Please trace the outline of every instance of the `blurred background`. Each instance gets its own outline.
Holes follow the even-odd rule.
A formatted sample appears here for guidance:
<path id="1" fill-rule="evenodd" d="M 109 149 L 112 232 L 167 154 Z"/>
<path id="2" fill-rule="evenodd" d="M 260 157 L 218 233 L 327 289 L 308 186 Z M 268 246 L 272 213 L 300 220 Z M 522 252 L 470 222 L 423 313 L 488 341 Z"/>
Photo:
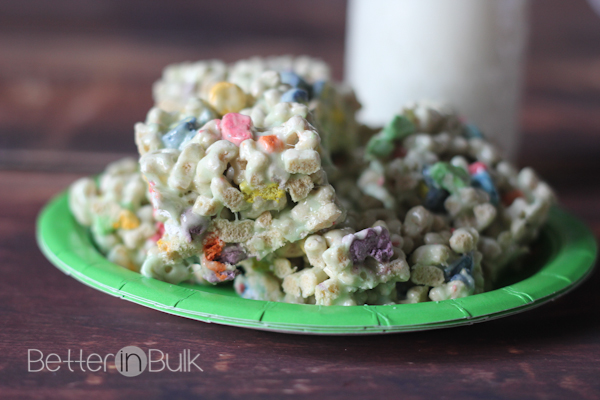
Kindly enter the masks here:
<path id="1" fill-rule="evenodd" d="M 134 154 L 133 124 L 144 119 L 151 104 L 151 85 L 160 75 L 163 67 L 168 63 L 214 58 L 232 61 L 254 55 L 305 54 L 321 58 L 330 64 L 336 79 L 344 79 L 343 69 L 347 5 L 345 0 L 313 0 L 293 1 L 267 0 L 173 1 L 61 0 L 0 1 L 0 168 L 7 170 L 71 171 L 80 173 L 99 172 L 106 163 L 127 153 Z M 520 118 L 522 136 L 518 164 L 536 167 L 553 185 L 570 190 L 595 179 L 600 165 L 600 18 L 586 0 L 532 0 L 529 16 L 530 32 L 525 71 L 525 86 Z"/>

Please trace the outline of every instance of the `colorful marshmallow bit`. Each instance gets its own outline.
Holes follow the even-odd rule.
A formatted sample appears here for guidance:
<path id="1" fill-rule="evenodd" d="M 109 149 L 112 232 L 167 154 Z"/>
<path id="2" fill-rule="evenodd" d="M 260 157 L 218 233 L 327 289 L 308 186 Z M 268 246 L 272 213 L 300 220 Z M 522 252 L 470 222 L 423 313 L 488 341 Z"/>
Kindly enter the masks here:
<path id="1" fill-rule="evenodd" d="M 482 189 L 489 194 L 490 198 L 490 202 L 496 206 L 499 202 L 499 196 L 497 190 L 489 173 L 486 165 L 480 162 L 476 162 L 469 166 L 469 171 L 471 174 L 471 186 Z"/>
<path id="2" fill-rule="evenodd" d="M 282 102 L 308 103 L 309 95 L 307 91 L 302 89 L 293 88 L 283 93 L 280 99 L 281 103 Z"/>
<path id="3" fill-rule="evenodd" d="M 252 122 L 251 117 L 236 113 L 226 113 L 223 117 L 220 123 L 221 130 L 223 139 L 227 140 L 232 143 L 238 146 L 245 140 L 253 138 L 252 127 Z"/>
<path id="4" fill-rule="evenodd" d="M 242 193 L 246 202 L 250 203 L 254 203 L 258 197 L 268 200 L 278 201 L 285 196 L 285 191 L 279 188 L 279 184 L 273 183 L 256 188 L 251 187 L 245 180 L 239 186 Z"/>
<path id="5" fill-rule="evenodd" d="M 430 177 L 424 169 L 423 176 L 421 197 L 424 199 L 423 204 L 424 207 L 431 211 L 440 213 L 445 212 L 444 202 L 448 197 L 451 194 L 446 190 L 437 186 L 431 177 Z"/>
<path id="6" fill-rule="evenodd" d="M 276 135 L 266 135 L 262 136 L 258 139 L 258 143 L 262 148 L 265 152 L 269 153 L 282 152 L 285 148 L 285 143 L 280 140 Z"/>
<path id="7" fill-rule="evenodd" d="M 468 139 L 476 138 L 483 139 L 484 137 L 482 133 L 478 128 L 476 125 L 467 123 L 468 124 L 465 124 L 463 128 L 463 132 L 464 136 Z"/>
<path id="8" fill-rule="evenodd" d="M 177 124 L 177 125 L 163 136 L 161 140 L 166 148 L 179 149 L 186 143 L 194 137 L 196 133 L 197 127 L 197 121 L 195 117 L 190 117 L 185 119 Z"/>
<path id="9" fill-rule="evenodd" d="M 466 272 L 472 275 L 474 266 L 473 253 L 469 253 L 463 255 L 444 269 L 444 275 L 446 281 L 450 281 L 455 275 L 460 274 L 462 270 L 468 271 Z"/>
<path id="10" fill-rule="evenodd" d="M 514 189 L 503 194 L 502 197 L 502 202 L 505 207 L 507 207 L 511 205 L 517 198 L 523 198 L 525 197 L 522 191 L 517 189 Z"/>
<path id="11" fill-rule="evenodd" d="M 463 168 L 452 165 L 446 162 L 437 162 L 424 170 L 424 174 L 429 176 L 437 186 L 446 190 L 451 194 L 456 192 L 460 189 L 469 186 L 470 180 L 468 173 Z"/>
<path id="12" fill-rule="evenodd" d="M 235 265 L 244 260 L 248 257 L 246 253 L 243 249 L 239 244 L 227 244 L 223 249 L 219 255 L 215 257 L 215 261 L 226 263 L 233 265 Z"/>
<path id="13" fill-rule="evenodd" d="M 349 250 L 352 259 L 354 263 L 360 263 L 364 262 L 368 255 L 380 262 L 389 261 L 393 254 L 393 249 L 389 233 L 386 229 L 379 227 L 374 228 L 369 228 L 348 236 L 352 241 Z"/>
<path id="14" fill-rule="evenodd" d="M 294 88 L 303 90 L 309 95 L 310 95 L 312 87 L 299 75 L 291 71 L 281 71 L 280 74 L 281 81 L 283 84 L 287 84 Z"/>
<path id="15" fill-rule="evenodd" d="M 195 238 L 203 234 L 207 229 L 210 224 L 210 218 L 205 217 L 194 213 L 191 208 L 189 208 L 181 214 L 180 221 L 181 230 L 183 234 L 187 239 L 188 242 L 190 242 Z"/>
<path id="16" fill-rule="evenodd" d="M 408 118 L 402 115 L 396 115 L 383 129 L 383 130 L 371 138 L 367 145 L 366 151 L 368 155 L 379 157 L 388 157 L 395 150 L 394 142 L 405 138 L 415 132 L 415 126 Z"/>
<path id="17" fill-rule="evenodd" d="M 222 115 L 229 113 L 236 113 L 246 107 L 247 97 L 245 93 L 240 87 L 233 83 L 224 81 L 215 84 L 211 89 L 209 95 L 209 104 L 218 112 Z"/>
<path id="18" fill-rule="evenodd" d="M 449 282 L 458 281 L 462 281 L 469 290 L 469 291 L 473 291 L 473 290 L 475 286 L 475 281 L 471 274 L 467 272 L 465 271 L 467 270 L 462 270 L 460 273 L 456 274 L 450 278 Z"/>

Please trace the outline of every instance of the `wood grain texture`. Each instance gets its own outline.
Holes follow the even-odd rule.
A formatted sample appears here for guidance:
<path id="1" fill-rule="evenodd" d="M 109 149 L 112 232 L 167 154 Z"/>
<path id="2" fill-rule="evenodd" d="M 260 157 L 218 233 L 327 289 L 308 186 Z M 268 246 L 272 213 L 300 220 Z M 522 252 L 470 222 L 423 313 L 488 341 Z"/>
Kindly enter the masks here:
<path id="1" fill-rule="evenodd" d="M 268 25 L 276 15 L 281 21 L 257 30 L 238 15 L 226 28 L 241 24 L 235 36 L 216 37 L 216 43 L 189 42 L 181 32 L 205 34 L 216 27 L 204 21 L 200 28 L 188 16 L 177 26 L 177 14 L 154 4 L 141 15 L 133 15 L 142 2 L 127 3 L 122 10 L 109 0 L 93 2 L 56 1 L 56 8 L 33 11 L 16 2 L 0 4 L 0 156 L 0 294 L 0 398 L 109 399 L 223 398 L 278 399 L 287 394 L 302 398 L 356 399 L 360 398 L 559 399 L 600 399 L 600 340 L 600 274 L 596 273 L 574 292 L 528 313 L 471 326 L 438 331 L 367 337 L 320 337 L 277 334 L 202 323 L 161 313 L 97 292 L 64 275 L 46 260 L 35 244 L 35 217 L 43 205 L 77 177 L 93 172 L 111 158 L 133 150 L 131 127 L 150 107 L 150 85 L 166 62 L 217 56 L 230 60 L 255 54 L 310 52 L 332 62 L 336 76 L 341 77 L 343 46 L 343 1 L 311 1 L 310 6 L 321 11 L 308 27 L 306 9 L 295 4 L 293 11 L 271 10 L 276 1 L 227 2 L 251 13 L 246 4 L 253 3 L 269 14 L 261 21 Z M 600 20 L 583 1 L 538 0 L 532 3 L 532 36 L 522 116 L 524 134 L 519 164 L 535 167 L 555 187 L 563 205 L 586 221 L 600 239 L 600 186 L 596 177 L 600 167 L 600 83 L 599 72 Z M 134 378 L 124 378 L 114 368 L 105 373 L 59 371 L 27 373 L 27 348 L 66 355 L 68 350 L 111 354 L 128 345 L 159 349 L 174 355 L 186 348 L 199 355 L 198 362 L 204 373 L 146 373 Z M 200 3 L 207 15 L 221 15 L 216 3 Z M 191 6 L 189 2 L 173 2 L 173 7 L 182 11 Z M 155 40 L 157 32 L 170 33 Z M 86 156 L 92 151 L 101 153 L 95 157 Z M 11 151 L 36 150 L 27 154 Z"/>

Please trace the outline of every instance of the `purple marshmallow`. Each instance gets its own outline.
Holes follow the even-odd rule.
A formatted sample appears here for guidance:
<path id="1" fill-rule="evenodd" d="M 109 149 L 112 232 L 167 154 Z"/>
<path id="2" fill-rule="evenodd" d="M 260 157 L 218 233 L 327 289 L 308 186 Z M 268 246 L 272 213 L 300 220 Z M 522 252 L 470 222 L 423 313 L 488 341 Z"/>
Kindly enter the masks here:
<path id="1" fill-rule="evenodd" d="M 233 245 L 227 245 L 222 251 L 220 255 L 215 258 L 215 261 L 217 261 L 234 265 L 247 258 L 246 254 L 239 244 L 235 244 Z"/>
<path id="2" fill-rule="evenodd" d="M 390 260 L 393 255 L 393 249 L 389 234 L 389 232 L 382 227 L 379 235 L 374 228 L 369 228 L 353 235 L 355 236 L 349 249 L 351 257 L 354 263 L 363 263 L 367 256 L 371 256 L 380 262 L 386 262 Z M 364 239 L 359 239 L 358 236 L 364 236 Z"/>
<path id="3" fill-rule="evenodd" d="M 200 235 L 205 232 L 210 222 L 210 219 L 199 215 L 192 212 L 192 208 L 189 208 L 181 214 L 180 220 L 181 230 L 183 234 L 186 238 L 188 242 L 192 241 L 194 237 Z"/>

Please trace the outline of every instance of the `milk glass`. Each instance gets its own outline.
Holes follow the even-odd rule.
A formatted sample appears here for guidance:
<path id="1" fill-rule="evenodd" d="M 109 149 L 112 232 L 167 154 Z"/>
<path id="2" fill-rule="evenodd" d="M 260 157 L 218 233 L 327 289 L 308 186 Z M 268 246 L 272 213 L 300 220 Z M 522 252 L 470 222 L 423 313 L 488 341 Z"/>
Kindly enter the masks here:
<path id="1" fill-rule="evenodd" d="M 526 0 L 349 0 L 345 69 L 346 79 L 355 89 L 364 107 L 360 115 L 361 120 L 370 125 L 383 125 L 407 102 L 417 100 L 434 100 L 450 103 L 498 144 L 509 158 L 514 158 L 518 144 L 518 117 L 520 93 L 523 71 L 523 59 L 527 33 L 527 15 L 528 5 Z"/>

